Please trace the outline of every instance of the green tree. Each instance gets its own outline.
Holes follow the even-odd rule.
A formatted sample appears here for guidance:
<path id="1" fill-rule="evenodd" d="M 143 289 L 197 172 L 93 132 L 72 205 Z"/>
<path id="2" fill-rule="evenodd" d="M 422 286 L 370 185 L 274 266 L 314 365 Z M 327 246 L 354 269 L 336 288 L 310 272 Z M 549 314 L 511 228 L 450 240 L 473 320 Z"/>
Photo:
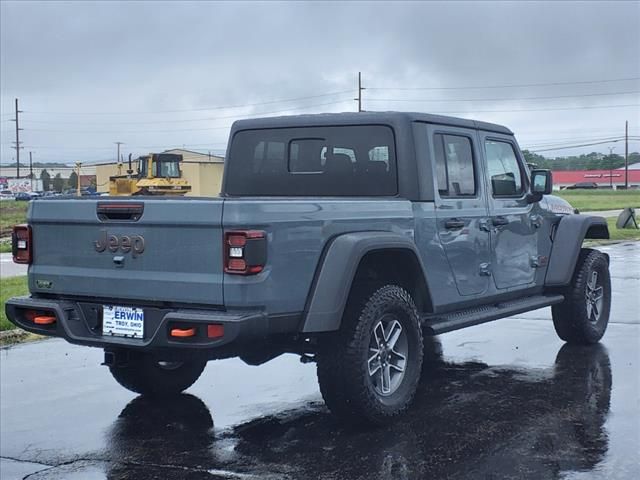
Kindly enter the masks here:
<path id="1" fill-rule="evenodd" d="M 76 189 L 78 185 L 78 175 L 74 172 L 72 172 L 69 177 L 68 182 L 69 189 L 70 188 L 72 188 Z"/>
<path id="2" fill-rule="evenodd" d="M 43 169 L 40 175 L 40 179 L 42 180 L 42 185 L 43 191 L 48 191 L 50 190 L 51 182 L 51 177 L 49 173 L 48 173 L 46 169 Z"/>
<path id="3" fill-rule="evenodd" d="M 551 162 L 543 156 L 530 151 L 525 149 L 522 152 L 525 159 L 526 163 L 530 164 L 535 165 L 536 168 L 546 169 L 551 167 Z"/>
<path id="4" fill-rule="evenodd" d="M 64 180 L 61 176 L 59 172 L 54 178 L 52 183 L 53 185 L 53 190 L 59 193 L 63 191 L 64 187 Z"/>

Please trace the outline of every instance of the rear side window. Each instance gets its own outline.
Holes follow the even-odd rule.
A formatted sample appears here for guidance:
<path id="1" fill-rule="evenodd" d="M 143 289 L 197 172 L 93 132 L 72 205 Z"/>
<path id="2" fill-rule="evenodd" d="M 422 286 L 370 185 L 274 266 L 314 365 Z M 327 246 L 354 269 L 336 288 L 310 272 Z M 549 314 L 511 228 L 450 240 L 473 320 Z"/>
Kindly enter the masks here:
<path id="1" fill-rule="evenodd" d="M 397 174 L 393 131 L 390 127 L 377 125 L 286 128 L 238 131 L 233 137 L 227 166 L 226 193 L 232 195 L 302 196 L 392 196 L 397 194 Z"/>
<path id="2" fill-rule="evenodd" d="M 511 143 L 492 140 L 486 140 L 485 145 L 488 171 L 490 176 L 493 196 L 498 197 L 504 197 L 519 196 L 524 193 L 523 178 L 523 174 L 518 161 L 513 147 Z"/>
<path id="3" fill-rule="evenodd" d="M 471 141 L 468 137 L 455 135 L 434 134 L 435 162 L 438 190 L 441 197 L 451 196 L 453 197 L 470 196 L 475 196 L 476 192 L 475 170 L 474 165 Z"/>

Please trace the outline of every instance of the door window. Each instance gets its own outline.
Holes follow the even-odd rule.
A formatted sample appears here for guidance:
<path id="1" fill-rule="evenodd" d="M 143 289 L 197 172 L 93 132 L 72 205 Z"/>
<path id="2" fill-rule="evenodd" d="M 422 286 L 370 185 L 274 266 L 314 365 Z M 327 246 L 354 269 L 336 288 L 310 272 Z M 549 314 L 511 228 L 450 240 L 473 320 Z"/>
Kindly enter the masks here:
<path id="1" fill-rule="evenodd" d="M 486 140 L 485 147 L 488 170 L 491 181 L 492 191 L 494 197 L 510 197 L 523 195 L 524 190 L 524 185 L 522 172 L 513 147 L 511 143 L 492 140 Z"/>
<path id="2" fill-rule="evenodd" d="M 443 197 L 449 196 L 454 197 L 471 196 L 475 196 L 476 192 L 475 170 L 474 166 L 471 141 L 468 137 L 454 135 L 434 134 L 435 160 L 436 172 L 439 195 Z"/>

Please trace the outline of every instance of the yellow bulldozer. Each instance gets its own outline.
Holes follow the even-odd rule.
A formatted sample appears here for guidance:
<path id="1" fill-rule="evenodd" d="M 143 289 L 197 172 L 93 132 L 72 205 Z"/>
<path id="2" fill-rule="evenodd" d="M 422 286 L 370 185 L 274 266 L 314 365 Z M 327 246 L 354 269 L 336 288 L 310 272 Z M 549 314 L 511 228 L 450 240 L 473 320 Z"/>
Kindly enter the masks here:
<path id="1" fill-rule="evenodd" d="M 182 178 L 180 167 L 182 160 L 182 154 L 152 153 L 137 158 L 137 171 L 133 173 L 131 155 L 129 155 L 129 163 L 126 175 L 121 174 L 122 168 L 122 162 L 118 164 L 119 174 L 109 178 L 109 196 L 149 195 L 184 195 L 192 190 L 188 181 Z"/>

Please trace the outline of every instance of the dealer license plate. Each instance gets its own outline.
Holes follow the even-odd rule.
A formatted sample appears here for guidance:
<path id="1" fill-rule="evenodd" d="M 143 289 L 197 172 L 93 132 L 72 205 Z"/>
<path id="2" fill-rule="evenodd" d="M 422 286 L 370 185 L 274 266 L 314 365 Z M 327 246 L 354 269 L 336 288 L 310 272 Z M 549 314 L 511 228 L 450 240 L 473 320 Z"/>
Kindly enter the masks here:
<path id="1" fill-rule="evenodd" d="M 119 306 L 103 305 L 103 318 L 102 329 L 103 335 L 121 336 L 125 337 L 142 339 L 144 336 L 144 312 L 142 308 L 136 308 Z"/>

